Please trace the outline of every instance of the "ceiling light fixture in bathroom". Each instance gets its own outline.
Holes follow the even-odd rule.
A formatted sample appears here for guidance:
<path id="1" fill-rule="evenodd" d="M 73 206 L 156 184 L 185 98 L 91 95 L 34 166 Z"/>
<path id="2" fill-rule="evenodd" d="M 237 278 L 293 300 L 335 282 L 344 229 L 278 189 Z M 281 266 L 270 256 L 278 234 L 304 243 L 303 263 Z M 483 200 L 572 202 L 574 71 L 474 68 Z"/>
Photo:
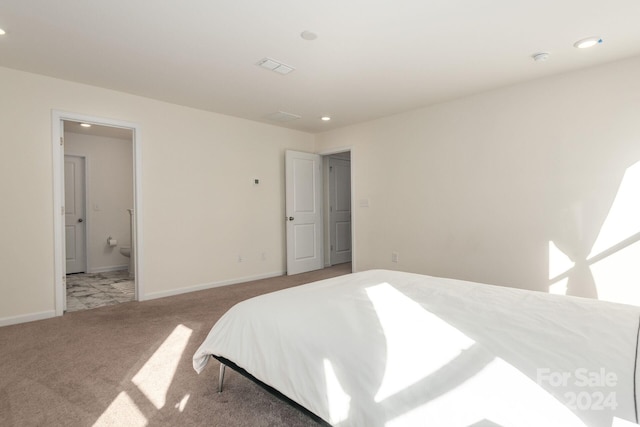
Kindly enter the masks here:
<path id="1" fill-rule="evenodd" d="M 82 127 L 89 128 L 91 127 L 91 124 L 85 123 L 80 123 L 81 128 Z"/>
<path id="2" fill-rule="evenodd" d="M 331 119 L 331 117 L 329 116 L 322 116 L 320 119 L 323 121 L 330 121 Z"/>
<path id="3" fill-rule="evenodd" d="M 603 42 L 602 38 L 593 36 L 595 37 L 591 37 L 583 39 L 582 39 L 574 43 L 574 47 L 581 49 L 589 48 L 594 46 Z"/>

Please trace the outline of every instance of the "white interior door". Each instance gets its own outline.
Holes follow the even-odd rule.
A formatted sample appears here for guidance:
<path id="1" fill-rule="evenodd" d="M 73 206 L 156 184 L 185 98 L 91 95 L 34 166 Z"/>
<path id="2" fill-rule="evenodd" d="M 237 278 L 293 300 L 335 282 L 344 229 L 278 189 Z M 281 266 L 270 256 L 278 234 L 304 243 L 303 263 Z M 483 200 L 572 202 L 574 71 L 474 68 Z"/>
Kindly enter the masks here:
<path id="1" fill-rule="evenodd" d="M 352 255 L 351 248 L 351 182 L 350 161 L 345 159 L 329 158 L 329 197 L 330 201 L 329 212 L 330 242 L 330 260 L 332 265 L 349 262 L 351 262 Z"/>
<path id="2" fill-rule="evenodd" d="M 66 263 L 66 274 L 77 273 L 86 271 L 86 242 L 85 203 L 85 163 L 84 158 L 75 156 L 70 156 L 64 155 L 64 193 L 65 201 L 64 207 L 65 217 L 65 241 Z"/>
<path id="3" fill-rule="evenodd" d="M 287 267 L 287 274 L 291 275 L 323 268 L 322 193 L 321 164 L 321 156 L 314 154 L 287 150 L 285 154 L 286 212 Z"/>

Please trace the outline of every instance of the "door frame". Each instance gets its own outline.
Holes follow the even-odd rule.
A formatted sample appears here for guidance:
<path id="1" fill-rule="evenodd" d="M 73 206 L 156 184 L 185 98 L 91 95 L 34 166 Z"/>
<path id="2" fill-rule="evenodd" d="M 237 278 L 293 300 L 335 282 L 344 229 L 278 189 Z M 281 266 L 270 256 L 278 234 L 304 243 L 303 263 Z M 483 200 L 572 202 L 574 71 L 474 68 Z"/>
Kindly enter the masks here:
<path id="1" fill-rule="evenodd" d="M 351 256 L 352 260 L 352 272 L 357 272 L 356 258 L 356 215 L 354 215 L 354 204 L 353 202 L 355 193 L 354 178 L 354 172 L 356 163 L 355 160 L 355 152 L 354 148 L 350 146 L 334 148 L 317 152 L 323 159 L 332 155 L 346 152 L 350 152 L 351 200 L 351 248 L 352 252 Z M 329 227 L 325 227 L 326 229 L 323 238 L 325 241 L 329 241 Z M 323 212 L 323 223 L 328 221 L 328 213 L 326 219 L 324 209 Z M 322 191 L 326 194 L 323 195 L 323 200 L 326 200 L 328 191 Z"/>
<path id="2" fill-rule="evenodd" d="M 134 192 L 134 239 L 136 246 L 134 253 L 135 275 L 135 299 L 141 301 L 145 299 L 144 286 L 144 278 L 142 269 L 143 251 L 143 239 L 140 221 L 142 217 L 142 134 L 140 125 L 136 123 L 58 110 L 52 110 L 52 156 L 53 192 L 54 278 L 53 277 L 55 312 L 56 316 L 63 316 L 66 298 L 66 267 L 64 233 L 64 153 L 63 140 L 64 132 L 63 121 L 67 120 L 105 126 L 132 129 L 132 137 Z"/>
<path id="3" fill-rule="evenodd" d="M 90 264 L 89 259 L 89 226 L 90 222 L 88 204 L 88 183 L 89 185 L 88 166 L 89 160 L 87 156 L 78 154 L 68 153 L 63 148 L 63 159 L 68 156 L 82 159 L 84 168 L 84 180 L 83 184 L 84 200 L 84 217 L 85 231 L 84 246 L 85 272 L 88 272 Z M 66 272 L 66 247 L 65 249 L 65 274 Z M 63 166 L 62 174 L 63 172 L 63 181 L 65 171 Z M 66 303 L 65 308 L 66 310 Z"/>

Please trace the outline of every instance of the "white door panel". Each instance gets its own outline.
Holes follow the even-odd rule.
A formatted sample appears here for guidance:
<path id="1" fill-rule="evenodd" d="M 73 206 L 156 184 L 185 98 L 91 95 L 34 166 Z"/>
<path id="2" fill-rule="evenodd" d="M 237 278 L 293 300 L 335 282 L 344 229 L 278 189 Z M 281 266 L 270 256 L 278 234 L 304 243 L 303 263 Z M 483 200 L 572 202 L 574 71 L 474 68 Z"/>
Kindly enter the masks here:
<path id="1" fill-rule="evenodd" d="M 293 224 L 295 240 L 295 260 L 303 260 L 315 257 L 317 256 L 315 249 L 316 239 L 315 240 L 316 230 L 315 224 L 311 223 L 311 224 Z"/>
<path id="2" fill-rule="evenodd" d="M 319 155 L 308 153 L 286 150 L 285 157 L 286 209 L 287 259 L 287 275 L 295 274 L 323 268 L 322 232 L 321 179 L 321 159 Z"/>
<path id="3" fill-rule="evenodd" d="M 351 223 L 351 176 L 350 161 L 345 159 L 329 158 L 329 182 L 330 188 L 329 193 L 330 203 L 329 214 L 331 254 L 330 260 L 332 265 L 342 263 L 351 262 L 352 258 Z"/>
<path id="4" fill-rule="evenodd" d="M 293 169 L 294 203 L 294 213 L 301 213 L 312 214 L 316 211 L 314 185 L 316 184 L 315 161 L 296 158 L 292 162 Z"/>
<path id="5" fill-rule="evenodd" d="M 66 273 L 86 272 L 86 240 L 85 235 L 86 231 L 85 214 L 85 165 L 84 158 L 65 155 L 64 165 L 65 213 L 65 243 L 66 265 Z"/>
<path id="6" fill-rule="evenodd" d="M 347 222 L 336 222 L 336 232 L 335 251 L 338 253 L 343 253 L 346 251 L 351 251 L 351 222 L 349 221 Z"/>
<path id="7" fill-rule="evenodd" d="M 72 226 L 65 226 L 65 243 L 67 260 L 72 260 L 76 259 L 76 228 L 73 224 Z"/>

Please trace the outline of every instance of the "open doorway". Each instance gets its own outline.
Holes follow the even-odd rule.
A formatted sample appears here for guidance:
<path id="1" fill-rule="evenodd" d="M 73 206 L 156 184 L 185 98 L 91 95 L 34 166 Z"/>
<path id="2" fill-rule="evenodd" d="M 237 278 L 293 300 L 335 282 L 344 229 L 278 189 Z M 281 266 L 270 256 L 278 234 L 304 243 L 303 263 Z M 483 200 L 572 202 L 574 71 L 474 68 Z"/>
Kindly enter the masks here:
<path id="1" fill-rule="evenodd" d="M 350 151 L 324 155 L 323 160 L 324 199 L 325 261 L 325 267 L 352 262 L 352 246 L 351 183 L 351 155 Z"/>
<path id="2" fill-rule="evenodd" d="M 140 210 L 140 133 L 137 125 L 129 123 L 54 111 L 53 116 L 54 156 L 54 197 L 56 314 L 61 315 L 66 311 L 75 311 L 141 299 L 140 251 L 135 249 L 141 241 L 139 229 L 136 225 Z"/>
<path id="3" fill-rule="evenodd" d="M 66 311 L 70 312 L 127 302 L 135 300 L 135 270 L 131 258 L 133 199 L 133 130 L 64 120 L 64 145 L 65 241 L 66 291 Z"/>
<path id="4" fill-rule="evenodd" d="M 353 261 L 355 250 L 352 244 L 355 227 L 352 226 L 351 208 L 352 162 L 353 158 L 349 149 L 319 154 L 286 150 L 285 155 L 285 210 L 286 236 L 286 275 L 296 274 L 320 269 L 342 263 L 352 271 L 357 271 Z"/>

